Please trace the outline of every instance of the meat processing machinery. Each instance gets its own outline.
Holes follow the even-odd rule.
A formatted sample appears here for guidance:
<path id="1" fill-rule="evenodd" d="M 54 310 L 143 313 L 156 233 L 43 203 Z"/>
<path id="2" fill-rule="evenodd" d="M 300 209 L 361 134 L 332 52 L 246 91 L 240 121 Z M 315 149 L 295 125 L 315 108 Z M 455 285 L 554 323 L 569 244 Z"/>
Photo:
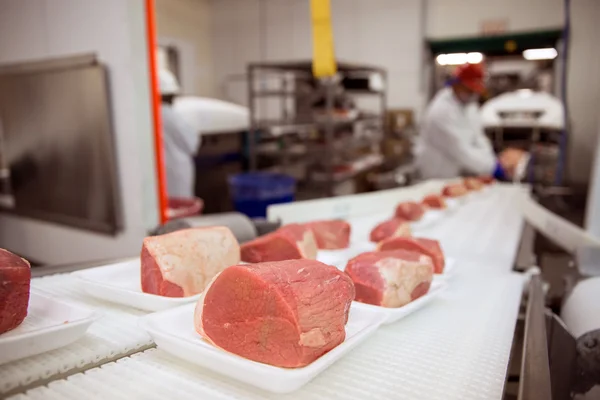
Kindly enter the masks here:
<path id="1" fill-rule="evenodd" d="M 546 185 L 552 185 L 558 172 L 559 158 L 559 144 L 565 127 L 564 118 L 564 109 L 560 100 L 547 93 L 533 91 L 529 89 L 523 89 L 513 92 L 505 93 L 494 98 L 485 103 L 481 109 L 481 118 L 484 129 L 492 141 L 495 150 L 499 152 L 508 147 L 517 147 L 528 151 L 531 155 L 531 161 L 526 180 L 531 183 L 540 183 Z"/>

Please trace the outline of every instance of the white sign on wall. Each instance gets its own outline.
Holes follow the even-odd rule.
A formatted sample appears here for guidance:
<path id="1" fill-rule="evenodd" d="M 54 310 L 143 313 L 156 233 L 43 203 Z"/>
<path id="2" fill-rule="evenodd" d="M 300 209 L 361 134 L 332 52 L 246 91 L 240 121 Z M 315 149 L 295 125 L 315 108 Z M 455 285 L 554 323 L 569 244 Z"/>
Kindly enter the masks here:
<path id="1" fill-rule="evenodd" d="M 481 27 L 480 32 L 485 36 L 490 36 L 503 34 L 507 31 L 508 23 L 508 19 L 491 19 L 489 20 L 483 20 L 481 23 Z"/>

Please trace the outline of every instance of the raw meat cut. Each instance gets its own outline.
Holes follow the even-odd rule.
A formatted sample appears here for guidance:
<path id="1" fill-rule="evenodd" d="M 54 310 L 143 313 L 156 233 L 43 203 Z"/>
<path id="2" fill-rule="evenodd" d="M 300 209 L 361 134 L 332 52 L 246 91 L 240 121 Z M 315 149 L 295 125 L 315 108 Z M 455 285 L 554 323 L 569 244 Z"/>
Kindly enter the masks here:
<path id="1" fill-rule="evenodd" d="M 350 278 L 342 271 L 314 260 L 303 259 L 231 266 L 216 277 L 197 303 L 194 318 L 195 329 L 199 334 L 219 348 L 251 360 L 286 368 L 302 367 L 312 362 L 344 341 L 350 306 L 355 294 L 354 286 Z"/>
<path id="2" fill-rule="evenodd" d="M 242 261 L 253 263 L 273 261 L 279 261 L 304 258 L 315 259 L 317 255 L 317 244 L 312 230 L 303 225 L 297 224 L 290 224 L 282 227 L 276 231 L 245 243 L 241 247 L 241 257 Z"/>
<path id="3" fill-rule="evenodd" d="M 4 249 L 0 249 L 0 334 L 12 330 L 21 324 L 27 315 L 30 292 L 30 284 L 31 276 L 30 265 L 27 261 L 16 255 Z"/>
<path id="4" fill-rule="evenodd" d="M 420 220 L 423 216 L 425 212 L 423 206 L 418 203 L 410 201 L 406 201 L 408 202 L 403 202 L 398 205 L 395 212 L 395 217 L 404 219 L 410 221 L 416 221 Z"/>
<path id="5" fill-rule="evenodd" d="M 495 180 L 493 176 L 480 176 L 479 178 L 481 182 L 487 185 L 494 183 Z"/>
<path id="6" fill-rule="evenodd" d="M 447 205 L 445 200 L 444 197 L 437 195 L 432 194 L 432 195 L 425 196 L 423 200 L 422 199 L 422 204 L 427 207 L 433 209 L 443 209 L 447 208 Z"/>
<path id="7" fill-rule="evenodd" d="M 464 186 L 469 190 L 477 191 L 478 190 L 482 189 L 484 186 L 483 182 L 478 178 L 470 177 L 464 179 Z"/>
<path id="8" fill-rule="evenodd" d="M 215 226 L 181 230 L 158 236 L 144 238 L 141 254 L 141 282 L 143 292 L 169 297 L 188 297 L 202 292 L 213 277 L 227 267 L 240 263 L 240 247 L 232 232 L 226 227 Z"/>
<path id="9" fill-rule="evenodd" d="M 462 184 L 460 183 L 456 183 L 458 184 L 453 184 L 445 186 L 442 191 L 443 196 L 452 198 L 459 197 L 466 195 L 468 192 L 467 188 Z"/>
<path id="10" fill-rule="evenodd" d="M 400 250 L 401 249 L 416 252 L 427 256 L 432 259 L 434 267 L 434 271 L 437 275 L 443 273 L 445 263 L 444 254 L 438 241 L 424 238 L 408 237 L 398 237 L 392 238 L 383 241 L 378 244 L 378 250 L 381 251 Z"/>
<path id="11" fill-rule="evenodd" d="M 383 222 L 379 224 L 371 231 L 370 236 L 370 241 L 376 243 L 381 241 L 390 237 L 403 236 L 411 236 L 411 231 L 410 224 L 406 220 L 399 218 L 394 218 Z"/>
<path id="12" fill-rule="evenodd" d="M 350 224 L 342 220 L 328 220 L 326 221 L 317 221 L 305 224 L 305 226 L 311 229 L 314 235 L 318 249 L 330 250 L 343 249 L 349 247 L 351 228 Z"/>
<path id="13" fill-rule="evenodd" d="M 403 250 L 375 252 L 364 253 L 350 260 L 346 266 L 345 270 L 355 284 L 356 294 L 355 300 L 364 303 L 386 307 L 401 307 L 422 296 L 428 292 L 433 278 L 433 264 L 430 258 L 419 253 Z"/>

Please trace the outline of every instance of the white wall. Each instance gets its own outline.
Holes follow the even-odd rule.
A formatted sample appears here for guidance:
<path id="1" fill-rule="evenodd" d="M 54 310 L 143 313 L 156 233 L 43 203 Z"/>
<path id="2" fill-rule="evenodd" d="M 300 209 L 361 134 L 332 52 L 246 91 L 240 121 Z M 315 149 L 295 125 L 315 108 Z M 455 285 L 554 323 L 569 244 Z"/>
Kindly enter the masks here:
<path id="1" fill-rule="evenodd" d="M 563 25 L 563 0 L 558 0 L 427 0 L 427 37 L 434 39 L 454 38 L 462 36 L 476 36 L 481 34 L 481 22 L 488 20 L 507 20 L 507 32 L 514 32 L 556 28 Z"/>
<path id="2" fill-rule="evenodd" d="M 211 44 L 211 23 L 210 4 L 209 0 L 156 0 L 157 27 L 159 44 L 177 47 L 180 58 L 181 87 L 183 92 L 188 94 L 213 97 L 216 86 L 213 80 Z"/>
<path id="3" fill-rule="evenodd" d="M 117 238 L 0 213 L 0 246 L 14 251 L 38 261 L 49 263 L 65 263 L 138 254 L 146 229 L 158 222 L 152 141 L 145 29 L 143 1 L 103 0 L 0 0 L 0 64 L 19 62 L 84 53 L 94 52 L 109 69 L 111 102 L 121 197 L 125 229 Z"/>
<path id="4" fill-rule="evenodd" d="M 248 62 L 264 60 L 307 60 L 312 58 L 312 47 L 309 2 L 305 0 L 212 0 L 212 21 L 214 73 L 218 97 L 246 105 L 246 83 L 241 77 Z M 339 60 L 383 66 L 388 70 L 390 86 L 388 100 L 390 107 L 421 108 L 423 100 L 420 80 L 422 40 L 421 0 L 332 0 L 332 9 L 336 55 Z M 261 2 L 264 7 L 261 14 Z"/>
<path id="5" fill-rule="evenodd" d="M 570 55 L 568 65 L 568 94 L 569 110 L 572 127 L 572 131 L 569 141 L 567 172 L 570 178 L 579 183 L 585 183 L 589 182 L 600 122 L 600 37 L 600 1 L 594 0 L 572 0 Z"/>

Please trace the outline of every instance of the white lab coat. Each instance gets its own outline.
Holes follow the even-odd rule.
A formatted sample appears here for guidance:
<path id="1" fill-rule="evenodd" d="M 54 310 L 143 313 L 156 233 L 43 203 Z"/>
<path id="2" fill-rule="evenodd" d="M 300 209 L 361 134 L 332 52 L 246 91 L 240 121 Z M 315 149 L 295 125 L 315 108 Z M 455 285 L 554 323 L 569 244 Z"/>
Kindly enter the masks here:
<path id="1" fill-rule="evenodd" d="M 170 105 L 163 103 L 161 107 L 161 111 L 163 128 L 163 137 L 168 197 L 185 197 L 189 198 L 194 196 L 194 164 L 193 157 L 199 145 L 200 139 L 200 133 L 189 127 L 181 117 L 175 113 L 173 109 Z"/>
<path id="2" fill-rule="evenodd" d="M 450 87 L 442 89 L 438 92 L 428 107 L 416 148 L 416 162 L 423 179 L 444 179 L 457 177 L 463 174 L 489 175 L 493 174 L 496 164 L 496 157 L 489 139 L 485 135 L 480 121 L 478 108 L 476 104 L 463 104 L 455 96 Z"/>

